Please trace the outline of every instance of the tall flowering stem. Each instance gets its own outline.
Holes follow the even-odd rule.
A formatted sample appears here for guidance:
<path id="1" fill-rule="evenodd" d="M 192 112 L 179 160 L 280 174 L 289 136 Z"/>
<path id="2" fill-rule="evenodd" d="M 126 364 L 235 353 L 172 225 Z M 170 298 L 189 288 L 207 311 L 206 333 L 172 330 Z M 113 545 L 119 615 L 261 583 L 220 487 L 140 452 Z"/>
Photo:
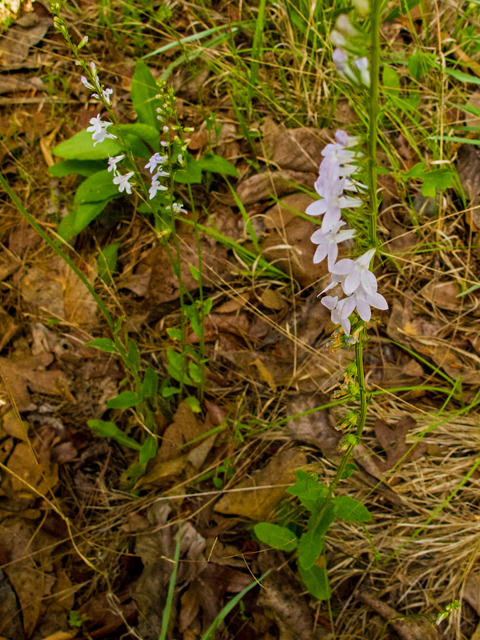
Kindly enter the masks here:
<path id="1" fill-rule="evenodd" d="M 369 121 L 368 152 L 369 191 L 371 212 L 369 220 L 369 232 L 371 245 L 376 246 L 378 242 L 377 239 L 377 218 L 378 210 L 377 187 L 377 160 L 376 156 L 377 150 L 378 123 L 379 109 L 379 82 L 380 60 L 380 24 L 381 0 L 371 0 L 370 10 L 371 32 L 370 65 L 370 75 L 371 79 L 369 103 L 368 107 Z"/>

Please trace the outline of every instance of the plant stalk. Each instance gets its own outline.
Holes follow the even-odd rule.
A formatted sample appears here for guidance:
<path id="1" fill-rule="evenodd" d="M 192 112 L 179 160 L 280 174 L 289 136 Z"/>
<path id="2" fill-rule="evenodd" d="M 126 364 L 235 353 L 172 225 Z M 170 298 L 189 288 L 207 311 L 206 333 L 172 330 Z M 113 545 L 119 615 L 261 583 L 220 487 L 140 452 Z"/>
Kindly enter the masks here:
<path id="1" fill-rule="evenodd" d="M 379 106 L 379 82 L 380 60 L 380 24 L 381 0 L 371 0 L 371 9 L 370 13 L 371 29 L 370 72 L 371 82 L 368 108 L 369 124 L 368 149 L 368 164 L 369 186 L 370 203 L 371 211 L 369 219 L 369 238 L 372 247 L 376 247 L 378 243 L 377 236 L 377 218 L 378 210 L 377 187 L 377 144 L 378 128 Z"/>

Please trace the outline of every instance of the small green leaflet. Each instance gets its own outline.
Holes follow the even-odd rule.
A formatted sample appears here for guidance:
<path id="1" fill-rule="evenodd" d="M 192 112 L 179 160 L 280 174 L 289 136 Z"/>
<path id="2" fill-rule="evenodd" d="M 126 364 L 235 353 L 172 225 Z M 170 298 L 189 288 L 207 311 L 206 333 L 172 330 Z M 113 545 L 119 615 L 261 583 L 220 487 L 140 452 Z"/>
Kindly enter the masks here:
<path id="1" fill-rule="evenodd" d="M 326 569 L 315 566 L 308 570 L 303 569 L 299 564 L 298 566 L 300 575 L 310 593 L 320 600 L 328 600 L 331 596 L 331 590 Z"/>
<path id="2" fill-rule="evenodd" d="M 290 530 L 288 528 L 273 524 L 267 523 L 260 523 L 254 526 L 254 532 L 259 539 L 273 548 L 281 549 L 287 552 L 293 551 L 297 547 L 298 540 L 295 534 Z"/>
<path id="3" fill-rule="evenodd" d="M 338 496 L 332 501 L 336 516 L 348 522 L 358 522 L 362 523 L 371 521 L 371 515 L 367 508 L 360 502 L 349 496 Z"/>
<path id="4" fill-rule="evenodd" d="M 128 408 L 138 405 L 142 399 L 137 393 L 130 391 L 124 391 L 112 399 L 107 402 L 107 408 L 117 409 L 121 409 Z"/>
<path id="5" fill-rule="evenodd" d="M 315 561 L 322 552 L 325 540 L 323 535 L 315 531 L 309 530 L 302 534 L 299 545 L 299 563 L 302 568 L 306 570 L 310 569 L 315 565 Z"/>
<path id="6" fill-rule="evenodd" d="M 98 338 L 84 344 L 84 346 L 89 346 L 98 348 L 98 349 L 107 353 L 118 353 L 118 350 L 115 344 L 111 339 L 105 338 Z"/>
<path id="7" fill-rule="evenodd" d="M 221 156 L 216 154 L 211 153 L 204 156 L 197 161 L 201 169 L 204 170 L 234 177 L 238 177 L 238 172 L 235 166 L 227 160 Z"/>
<path id="8" fill-rule="evenodd" d="M 156 455 L 158 448 L 158 441 L 154 436 L 149 436 L 142 445 L 140 449 L 139 460 L 140 464 L 145 465 L 151 459 Z"/>
<path id="9" fill-rule="evenodd" d="M 132 438 L 126 435 L 113 423 L 100 420 L 88 420 L 87 424 L 98 437 L 108 437 L 113 439 L 121 445 L 140 451 L 142 446 Z"/>
<path id="10" fill-rule="evenodd" d="M 315 511 L 323 505 L 324 499 L 328 490 L 326 486 L 314 479 L 307 473 L 301 470 L 296 470 L 296 477 L 297 481 L 294 486 L 290 487 L 286 490 L 290 495 L 298 496 L 303 505 L 310 511 Z"/>

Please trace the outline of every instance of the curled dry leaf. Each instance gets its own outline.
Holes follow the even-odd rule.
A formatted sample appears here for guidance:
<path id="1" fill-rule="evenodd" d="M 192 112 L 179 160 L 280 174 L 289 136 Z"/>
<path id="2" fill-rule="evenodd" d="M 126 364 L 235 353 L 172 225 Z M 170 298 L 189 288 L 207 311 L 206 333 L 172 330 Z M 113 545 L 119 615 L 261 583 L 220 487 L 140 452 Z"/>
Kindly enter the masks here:
<path id="1" fill-rule="evenodd" d="M 38 63 L 23 63 L 27 58 L 30 48 L 39 42 L 45 35 L 49 27 L 53 25 L 53 19 L 51 15 L 45 7 L 37 3 L 34 11 L 26 14 L 16 21 L 16 23 L 8 29 L 4 36 L 0 40 L 0 66 L 10 70 L 23 67 L 38 66 Z"/>
<path id="2" fill-rule="evenodd" d="M 1 385 L 7 398 L 11 398 L 20 412 L 35 408 L 30 399 L 29 390 L 33 392 L 51 395 L 63 395 L 68 388 L 68 383 L 65 374 L 59 370 L 48 371 L 44 369 L 53 361 L 53 354 L 43 353 L 36 356 L 23 357 L 18 359 L 13 359 L 0 358 L 0 365 Z"/>
<path id="3" fill-rule="evenodd" d="M 18 517 L 11 517 L 3 520 L 0 524 L 0 544 L 8 561 L 4 570 L 17 596 L 21 610 L 25 635 L 28 639 L 33 634 L 40 616 L 44 609 L 46 600 L 51 595 L 55 582 L 55 577 L 50 573 L 51 569 L 49 555 L 41 549 L 47 549 L 52 543 L 52 539 L 38 528 L 37 522 L 31 524 Z"/>
<path id="4" fill-rule="evenodd" d="M 327 273 L 326 264 L 314 265 L 313 259 L 316 248 L 310 239 L 312 235 L 318 226 L 312 221 L 299 217 L 297 213 L 304 214 L 308 205 L 314 200 L 304 193 L 295 193 L 283 199 L 265 213 L 265 227 L 271 231 L 261 244 L 262 252 L 266 258 L 288 274 L 291 268 L 293 277 L 303 286 L 307 286 L 318 280 Z"/>
<path id="5" fill-rule="evenodd" d="M 16 640 L 25 640 L 25 637 L 21 622 L 21 618 L 16 595 L 3 571 L 0 568 L 0 637 Z"/>
<path id="6" fill-rule="evenodd" d="M 262 200 L 269 199 L 273 197 L 280 198 L 297 191 L 299 186 L 313 189 L 317 175 L 313 173 L 288 170 L 281 170 L 261 174 L 257 174 L 246 179 L 237 187 L 237 194 L 239 198 L 244 205 L 253 204 Z"/>
<path id="7" fill-rule="evenodd" d="M 473 145 L 467 144 L 463 144 L 459 149 L 456 169 L 462 186 L 469 201 L 468 203 L 469 207 L 466 212 L 466 219 L 468 224 L 472 227 L 473 231 L 480 231 L 480 149 Z"/>
<path id="8" fill-rule="evenodd" d="M 263 469 L 253 473 L 251 477 L 235 485 L 233 492 L 225 494 L 214 507 L 215 511 L 223 514 L 244 516 L 256 521 L 262 521 L 268 518 L 276 507 L 286 496 L 286 488 L 295 483 L 295 474 L 296 470 L 306 465 L 307 461 L 305 453 L 297 449 L 291 449 L 277 453 L 273 456 Z"/>
<path id="9" fill-rule="evenodd" d="M 262 141 L 258 146 L 260 155 L 264 154 L 266 159 L 280 168 L 304 172 L 317 172 L 323 157 L 321 153 L 323 149 L 333 138 L 325 128 L 321 130 L 311 127 L 303 127 L 295 129 L 288 129 L 282 125 L 277 124 L 267 116 L 261 129 L 263 135 Z"/>
<path id="10" fill-rule="evenodd" d="M 423 443 L 417 444 L 409 454 L 411 446 L 406 443 L 406 437 L 409 431 L 416 426 L 416 422 L 410 415 L 405 415 L 397 421 L 396 425 L 390 426 L 384 420 L 378 419 L 375 422 L 375 432 L 377 439 L 382 446 L 386 454 L 386 461 L 377 461 L 377 466 L 383 474 L 390 470 L 401 462 L 403 464 L 413 459 L 417 459 L 424 454 L 429 446 Z"/>
<path id="11" fill-rule="evenodd" d="M 452 378 L 455 379 L 462 375 L 462 383 L 478 387 L 480 380 L 479 374 L 480 368 L 480 360 L 476 354 L 455 347 L 448 338 L 442 339 L 442 326 L 435 321 L 418 316 L 414 317 L 408 304 L 404 307 L 396 300 L 391 311 L 387 329 L 387 333 L 391 339 L 404 345 L 420 354 L 424 358 L 428 358 Z"/>

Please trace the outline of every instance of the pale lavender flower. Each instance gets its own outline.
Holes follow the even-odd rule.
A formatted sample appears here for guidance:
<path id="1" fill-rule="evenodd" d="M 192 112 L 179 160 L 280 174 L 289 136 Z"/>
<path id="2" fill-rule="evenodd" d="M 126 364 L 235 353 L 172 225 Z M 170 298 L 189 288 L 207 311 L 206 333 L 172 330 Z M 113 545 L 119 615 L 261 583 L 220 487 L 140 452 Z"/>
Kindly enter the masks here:
<path id="1" fill-rule="evenodd" d="M 154 177 L 152 180 L 150 189 L 149 190 L 149 196 L 150 200 L 154 198 L 156 195 L 158 191 L 166 191 L 167 187 L 160 184 L 158 180 Z"/>
<path id="2" fill-rule="evenodd" d="M 94 90 L 95 88 L 87 79 L 85 76 L 81 76 L 80 80 L 85 87 L 90 90 Z"/>
<path id="3" fill-rule="evenodd" d="M 92 139 L 95 141 L 94 144 L 95 147 L 98 142 L 103 142 L 107 138 L 116 139 L 116 136 L 107 132 L 107 128 L 113 124 L 107 121 L 102 121 L 100 115 L 89 120 L 91 126 L 87 128 L 87 132 L 92 132 Z"/>
<path id="4" fill-rule="evenodd" d="M 369 271 L 369 265 L 375 253 L 375 249 L 371 249 L 356 260 L 346 259 L 341 260 L 331 269 L 331 273 L 337 276 L 346 276 L 342 284 L 343 291 L 347 295 L 354 293 L 361 284 L 367 294 L 374 293 L 377 291 L 377 282 L 374 274 Z"/>
<path id="5" fill-rule="evenodd" d="M 149 169 L 150 173 L 152 173 L 156 169 L 157 165 L 162 165 L 168 160 L 168 156 L 162 156 L 158 153 L 154 153 L 151 157 L 148 162 L 145 166 L 145 168 Z"/>
<path id="6" fill-rule="evenodd" d="M 334 265 L 338 255 L 338 244 L 344 242 L 349 239 L 353 238 L 355 234 L 355 230 L 344 230 L 340 231 L 340 227 L 344 226 L 347 223 L 340 221 L 329 231 L 324 231 L 322 228 L 314 232 L 311 237 L 311 241 L 318 245 L 313 261 L 316 264 L 322 261 L 328 256 L 328 268 L 330 272 Z"/>
<path id="7" fill-rule="evenodd" d="M 124 159 L 125 155 L 118 155 L 120 156 L 113 157 L 109 157 L 108 160 L 108 172 L 112 171 L 113 169 L 113 171 L 116 176 L 117 170 L 117 163 Z"/>
<path id="8" fill-rule="evenodd" d="M 319 187 L 315 182 L 315 187 L 318 194 L 322 196 L 322 200 L 317 201 L 308 206 L 305 213 L 313 216 L 324 215 L 322 226 L 324 233 L 331 230 L 340 220 L 341 216 L 341 209 L 347 208 L 358 207 L 362 204 L 359 199 L 343 195 L 344 185 L 344 180 L 339 180 L 331 185 L 330 190 L 321 186 Z"/>
<path id="9" fill-rule="evenodd" d="M 172 207 L 168 206 L 165 208 L 168 210 L 172 209 L 174 213 L 181 213 L 186 214 L 189 212 L 184 208 L 183 203 L 173 203 Z"/>
<path id="10" fill-rule="evenodd" d="M 362 82 L 366 87 L 370 87 L 370 78 L 369 65 L 369 61 L 367 57 L 360 58 L 354 58 L 353 63 L 356 67 L 360 73 L 360 77 Z"/>
<path id="11" fill-rule="evenodd" d="M 113 183 L 118 185 L 119 192 L 124 192 L 125 190 L 127 194 L 131 194 L 132 190 L 129 181 L 134 174 L 134 170 L 124 175 L 118 175 L 113 178 Z"/>

